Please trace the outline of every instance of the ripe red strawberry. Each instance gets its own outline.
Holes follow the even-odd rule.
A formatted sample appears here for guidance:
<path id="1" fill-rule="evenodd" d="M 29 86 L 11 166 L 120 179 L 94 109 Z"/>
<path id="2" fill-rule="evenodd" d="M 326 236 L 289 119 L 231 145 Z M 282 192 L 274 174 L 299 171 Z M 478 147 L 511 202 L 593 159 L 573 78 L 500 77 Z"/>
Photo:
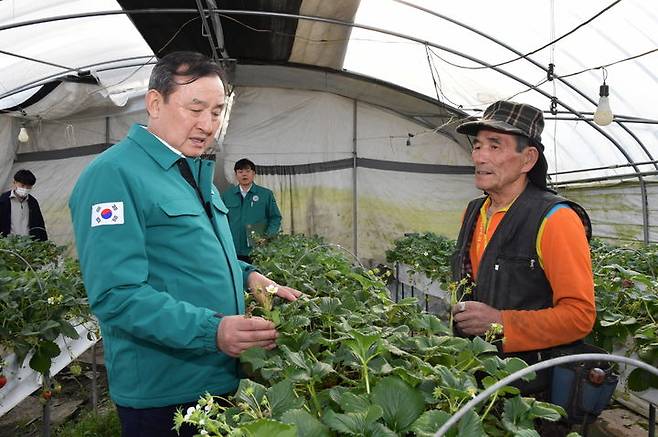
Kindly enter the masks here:
<path id="1" fill-rule="evenodd" d="M 49 390 L 43 390 L 41 394 L 42 398 L 46 400 L 47 400 L 51 399 L 52 395 L 52 392 Z"/>
<path id="2" fill-rule="evenodd" d="M 4 387 L 6 385 L 7 381 L 7 379 L 5 375 L 0 374 L 0 389 Z"/>

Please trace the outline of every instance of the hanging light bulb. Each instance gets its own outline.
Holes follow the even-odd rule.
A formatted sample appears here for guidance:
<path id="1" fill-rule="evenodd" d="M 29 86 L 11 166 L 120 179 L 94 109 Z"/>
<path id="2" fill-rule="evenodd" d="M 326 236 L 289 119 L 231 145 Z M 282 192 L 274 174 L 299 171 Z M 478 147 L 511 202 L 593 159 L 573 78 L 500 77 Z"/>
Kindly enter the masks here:
<path id="1" fill-rule="evenodd" d="M 19 133 L 17 138 L 19 142 L 25 143 L 29 141 L 29 136 L 27 131 L 25 127 L 23 126 L 21 126 Z"/>
<path id="2" fill-rule="evenodd" d="M 613 119 L 613 114 L 610 107 L 609 102 L 609 87 L 604 83 L 600 87 L 600 93 L 599 91 L 600 99 L 598 105 L 593 117 L 593 121 L 597 124 L 601 126 L 606 126 L 612 123 Z"/>

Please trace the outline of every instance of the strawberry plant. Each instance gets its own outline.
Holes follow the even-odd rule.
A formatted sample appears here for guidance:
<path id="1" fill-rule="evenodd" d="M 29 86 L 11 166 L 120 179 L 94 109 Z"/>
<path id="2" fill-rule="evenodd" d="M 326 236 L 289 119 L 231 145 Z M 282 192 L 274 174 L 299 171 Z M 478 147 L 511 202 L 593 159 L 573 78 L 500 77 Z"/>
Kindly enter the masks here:
<path id="1" fill-rule="evenodd" d="M 422 273 L 431 280 L 435 280 L 441 283 L 446 289 L 451 280 L 451 265 L 450 261 L 455 248 L 456 241 L 443 236 L 432 233 L 419 234 L 415 233 L 411 233 L 395 241 L 394 247 L 386 252 L 386 260 L 391 263 L 396 262 L 406 264 L 411 268 L 410 273 Z"/>
<path id="2" fill-rule="evenodd" d="M 251 348 L 240 356 L 248 379 L 243 379 L 235 395 L 221 401 L 208 395 L 199 400 L 197 406 L 177 413 L 174 422 L 178 429 L 184 422 L 195 425 L 202 435 L 279 435 L 302 436 L 359 435 L 367 436 L 431 435 L 456 411 L 484 388 L 525 366 L 519 359 L 499 359 L 496 347 L 481 338 L 467 339 L 454 337 L 448 325 L 433 315 L 421 312 L 414 297 L 396 303 L 390 300 L 384 281 L 373 272 L 352 264 L 345 254 L 325 245 L 321 239 L 296 235 L 278 237 L 254 251 L 255 261 L 261 271 L 276 281 L 305 291 L 304 297 L 290 303 L 274 302 L 279 312 L 277 348 L 271 351 Z M 557 420 L 562 412 L 560 408 L 521 397 L 515 388 L 503 387 L 485 404 L 471 411 L 449 434 L 474 436 L 511 433 L 532 435 L 534 418 Z M 268 315 L 262 307 L 255 306 L 254 314 Z"/>
<path id="3" fill-rule="evenodd" d="M 591 245 L 597 310 L 597 320 L 590 338 L 593 342 L 611 352 L 616 345 L 627 348 L 629 353 L 636 353 L 641 360 L 653 366 L 658 366 L 658 277 L 656 276 L 658 263 L 658 245 L 646 245 L 639 249 L 628 245 L 619 247 L 611 246 L 599 240 L 593 240 Z M 658 378 L 640 369 L 635 369 L 629 374 L 628 385 L 632 390 L 641 391 L 651 387 L 658 388 Z"/>
<path id="4" fill-rule="evenodd" d="M 26 237 L 9 236 L 0 240 L 0 345 L 6 350 L 13 351 L 21 363 L 30 352 L 34 352 L 29 362 L 31 368 L 45 375 L 49 369 L 53 358 L 60 354 L 60 349 L 54 340 L 60 335 L 71 338 L 79 338 L 74 324 L 90 320 L 90 316 L 86 296 L 77 262 L 63 256 L 63 249 L 50 242 L 39 242 Z"/>

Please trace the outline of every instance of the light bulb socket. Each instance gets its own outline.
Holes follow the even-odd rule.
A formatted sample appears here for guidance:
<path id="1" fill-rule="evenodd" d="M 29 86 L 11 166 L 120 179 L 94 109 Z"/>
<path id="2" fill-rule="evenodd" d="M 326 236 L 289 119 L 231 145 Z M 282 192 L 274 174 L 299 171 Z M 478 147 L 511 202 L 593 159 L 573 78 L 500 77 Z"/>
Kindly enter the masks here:
<path id="1" fill-rule="evenodd" d="M 602 97 L 608 97 L 609 95 L 609 86 L 604 83 L 604 84 L 600 86 L 600 88 L 599 95 Z"/>

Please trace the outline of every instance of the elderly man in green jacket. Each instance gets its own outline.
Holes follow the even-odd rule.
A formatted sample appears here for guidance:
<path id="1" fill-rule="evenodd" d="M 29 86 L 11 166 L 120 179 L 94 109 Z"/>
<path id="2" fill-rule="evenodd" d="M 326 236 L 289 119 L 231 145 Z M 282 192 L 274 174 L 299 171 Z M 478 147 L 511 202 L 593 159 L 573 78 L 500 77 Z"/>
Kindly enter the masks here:
<path id="1" fill-rule="evenodd" d="M 225 96 L 220 68 L 203 55 L 190 52 L 174 52 L 162 58 L 153 69 L 146 98 L 148 126 L 133 125 L 125 138 L 95 159 L 82 173 L 69 200 L 81 268 L 92 311 L 100 322 L 111 397 L 117 405 L 123 437 L 178 436 L 172 431 L 174 411 L 178 408 L 188 409 L 206 392 L 216 395 L 230 394 L 237 388 L 239 376 L 237 356 L 249 347 L 274 348 L 277 332 L 271 322 L 258 317 L 244 318 L 244 290 L 276 286 L 271 280 L 256 272 L 252 266 L 237 259 L 227 220 L 227 211 L 213 183 L 214 160 L 203 153 L 221 125 Z M 293 301 L 301 293 L 286 287 L 279 287 L 276 294 Z M 193 436 L 196 430 L 183 427 L 180 436 Z"/>
<path id="2" fill-rule="evenodd" d="M 228 216 L 229 224 L 239 259 L 250 263 L 253 237 L 272 236 L 279 232 L 281 223 L 281 215 L 272 191 L 254 183 L 256 166 L 250 159 L 242 158 L 235 163 L 234 169 L 238 185 L 228 189 L 222 194 L 222 198 L 229 211 Z"/>

